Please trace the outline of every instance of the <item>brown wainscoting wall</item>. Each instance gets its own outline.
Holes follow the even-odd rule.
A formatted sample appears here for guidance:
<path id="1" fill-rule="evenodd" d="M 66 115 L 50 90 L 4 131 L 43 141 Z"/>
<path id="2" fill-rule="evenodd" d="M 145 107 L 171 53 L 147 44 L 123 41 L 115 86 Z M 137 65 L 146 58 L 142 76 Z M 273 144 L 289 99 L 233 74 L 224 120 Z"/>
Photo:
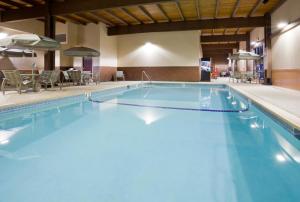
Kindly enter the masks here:
<path id="1" fill-rule="evenodd" d="M 296 69 L 272 69 L 272 81 L 273 85 L 289 88 L 294 89 L 300 90 L 300 68 L 298 69 L 294 68 Z"/>
<path id="2" fill-rule="evenodd" d="M 104 82 L 105 81 L 114 81 L 115 79 L 116 74 L 117 70 L 117 67 L 110 67 L 106 66 L 102 66 L 97 68 L 101 69 L 100 70 L 100 81 Z"/>
<path id="3" fill-rule="evenodd" d="M 123 71 L 124 71 L 125 76 L 126 80 L 133 81 L 141 80 L 142 71 L 145 71 L 151 76 L 152 80 L 157 81 L 183 81 L 196 82 L 200 81 L 200 68 L 197 66 L 169 66 L 167 67 L 118 67 L 118 70 Z"/>

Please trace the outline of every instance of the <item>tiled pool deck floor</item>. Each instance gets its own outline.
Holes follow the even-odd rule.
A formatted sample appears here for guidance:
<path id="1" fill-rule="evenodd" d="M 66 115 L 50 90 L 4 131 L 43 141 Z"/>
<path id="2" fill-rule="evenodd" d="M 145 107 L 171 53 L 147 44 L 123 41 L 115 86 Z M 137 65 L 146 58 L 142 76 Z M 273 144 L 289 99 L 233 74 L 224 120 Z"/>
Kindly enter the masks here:
<path id="1" fill-rule="evenodd" d="M 300 130 L 300 91 L 292 90 L 278 87 L 274 86 L 269 86 L 254 84 L 227 83 L 225 80 L 221 81 L 213 82 L 211 83 L 225 83 L 229 85 L 234 89 L 245 95 L 254 101 L 258 103 L 271 112 L 282 119 L 288 122 L 296 128 Z M 20 95 L 15 91 L 9 91 L 4 95 L 0 94 L 0 109 L 20 105 L 27 104 L 44 101 L 52 99 L 61 98 L 76 95 L 83 94 L 87 92 L 97 91 L 112 88 L 141 83 L 138 81 L 121 81 L 119 82 L 104 82 L 100 84 L 96 85 L 91 84 L 87 86 L 71 86 L 65 87 L 61 90 L 57 88 L 53 90 L 52 89 L 47 91 L 42 90 L 41 92 L 35 93 L 31 92 L 27 93 L 23 93 Z"/>
<path id="2" fill-rule="evenodd" d="M 275 86 L 271 86 L 251 84 L 229 84 L 231 87 L 260 105 L 267 110 L 281 119 L 287 122 L 295 128 L 300 130 L 300 91 L 283 88 Z"/>
<path id="3" fill-rule="evenodd" d="M 4 96 L 1 91 L 0 98 L 0 109 L 16 106 L 20 105 L 29 104 L 45 101 L 53 99 L 56 99 L 65 97 L 78 95 L 94 91 L 98 91 L 113 88 L 120 87 L 128 85 L 137 84 L 141 82 L 123 81 L 119 81 L 121 82 L 104 82 L 97 85 L 93 84 L 92 84 L 85 86 L 64 86 L 61 91 L 59 88 L 49 89 L 46 92 L 43 88 L 40 92 L 25 92 L 21 94 L 19 94 L 15 91 L 7 91 Z"/>

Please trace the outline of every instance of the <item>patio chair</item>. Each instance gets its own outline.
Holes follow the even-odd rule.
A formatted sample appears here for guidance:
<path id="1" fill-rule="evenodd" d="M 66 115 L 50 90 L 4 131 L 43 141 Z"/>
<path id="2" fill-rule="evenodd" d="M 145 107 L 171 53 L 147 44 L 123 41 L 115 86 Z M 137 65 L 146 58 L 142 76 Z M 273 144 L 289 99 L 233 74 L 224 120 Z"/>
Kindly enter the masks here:
<path id="1" fill-rule="evenodd" d="M 69 75 L 68 72 L 69 71 L 62 71 L 64 77 L 64 81 L 69 82 L 71 81 L 69 80 L 71 80 Z"/>
<path id="2" fill-rule="evenodd" d="M 82 77 L 82 81 L 85 85 L 87 83 L 88 85 L 93 78 L 92 75 L 93 74 L 89 71 L 83 71 L 81 75 Z"/>
<path id="3" fill-rule="evenodd" d="M 45 85 L 45 89 L 47 90 L 48 85 L 51 85 L 51 88 L 54 88 L 55 84 L 59 84 L 61 90 L 62 86 L 60 76 L 61 71 L 59 70 L 52 70 L 54 71 L 48 70 L 44 70 L 40 76 L 40 83 Z"/>
<path id="4" fill-rule="evenodd" d="M 234 79 L 234 74 L 231 70 L 229 73 L 229 82 L 233 81 L 234 83 L 235 77 Z"/>
<path id="5" fill-rule="evenodd" d="M 247 82 L 251 83 L 254 79 L 254 75 L 253 72 L 245 72 L 243 75 L 243 82 L 247 83 Z"/>
<path id="6" fill-rule="evenodd" d="M 32 80 L 27 78 L 23 78 L 18 70 L 2 70 L 2 72 L 4 76 L 1 87 L 1 89 L 4 95 L 6 90 L 11 89 L 17 90 L 20 95 L 22 91 L 23 90 L 27 90 L 30 85 L 32 84 Z"/>
<path id="7" fill-rule="evenodd" d="M 82 81 L 81 75 L 81 71 L 75 70 L 70 70 L 72 71 L 68 71 L 69 77 L 70 75 L 71 80 L 73 83 L 73 85 L 78 84 L 76 85 L 81 85 Z"/>
<path id="8" fill-rule="evenodd" d="M 117 71 L 116 74 L 116 79 L 118 80 L 120 77 L 124 82 L 125 80 L 125 76 L 123 71 Z"/>
<path id="9" fill-rule="evenodd" d="M 237 81 L 237 83 L 242 81 L 242 74 L 239 72 L 234 72 L 233 78 L 235 78 L 233 79 Z"/>

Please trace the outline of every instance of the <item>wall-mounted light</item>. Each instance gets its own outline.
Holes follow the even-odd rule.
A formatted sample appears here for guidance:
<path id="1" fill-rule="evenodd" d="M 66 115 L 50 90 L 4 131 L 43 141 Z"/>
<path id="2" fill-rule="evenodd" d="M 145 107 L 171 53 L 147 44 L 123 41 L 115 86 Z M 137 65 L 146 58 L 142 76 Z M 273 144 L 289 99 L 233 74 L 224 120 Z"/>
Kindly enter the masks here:
<path id="1" fill-rule="evenodd" d="M 1 32 L 0 33 L 0 39 L 3 39 L 7 37 L 9 35 L 7 33 Z"/>
<path id="2" fill-rule="evenodd" d="M 277 24 L 277 28 L 281 29 L 285 28 L 288 24 L 288 22 L 280 22 Z"/>
<path id="3" fill-rule="evenodd" d="M 151 42 L 147 42 L 146 41 L 145 46 L 150 47 L 153 45 Z"/>

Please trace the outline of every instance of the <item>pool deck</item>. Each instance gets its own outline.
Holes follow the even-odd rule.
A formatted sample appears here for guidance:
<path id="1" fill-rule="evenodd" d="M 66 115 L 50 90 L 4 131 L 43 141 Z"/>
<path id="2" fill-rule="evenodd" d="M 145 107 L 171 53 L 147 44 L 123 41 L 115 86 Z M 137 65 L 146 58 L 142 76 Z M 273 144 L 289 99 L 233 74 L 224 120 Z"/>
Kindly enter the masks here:
<path id="1" fill-rule="evenodd" d="M 103 82 L 97 85 L 93 84 L 88 85 L 84 86 L 64 86 L 61 91 L 59 88 L 49 89 L 46 92 L 43 88 L 40 92 L 22 92 L 22 94 L 19 94 L 15 91 L 7 91 L 4 96 L 0 91 L 0 110 L 3 109 L 21 105 L 32 104 L 41 102 L 49 100 L 57 99 L 66 97 L 79 95 L 91 92 L 99 91 L 114 88 L 141 83 L 137 81 L 121 81 L 119 82 Z"/>
<path id="2" fill-rule="evenodd" d="M 222 84 L 226 84 L 247 97 L 284 121 L 288 123 L 300 131 L 300 91 L 293 90 L 274 86 L 270 86 L 254 84 L 229 83 L 223 80 L 216 81 L 208 84 L 214 84 L 218 83 Z M 0 110 L 3 109 L 20 105 L 31 104 L 45 101 L 55 99 L 71 96 L 78 95 L 90 92 L 97 91 L 130 85 L 138 84 L 141 81 L 121 81 L 117 82 L 104 82 L 97 85 L 93 84 L 85 86 L 69 86 L 65 87 L 61 90 L 58 88 L 47 90 L 48 91 L 43 90 L 37 93 L 30 92 L 19 94 L 15 91 L 9 91 L 4 95 L 0 94 Z"/>
<path id="3" fill-rule="evenodd" d="M 229 83 L 228 85 L 237 91 L 249 98 L 254 102 L 283 121 L 294 127 L 295 129 L 300 130 L 300 91 L 279 87 L 275 86 L 271 86 L 254 84 L 239 84 Z"/>

